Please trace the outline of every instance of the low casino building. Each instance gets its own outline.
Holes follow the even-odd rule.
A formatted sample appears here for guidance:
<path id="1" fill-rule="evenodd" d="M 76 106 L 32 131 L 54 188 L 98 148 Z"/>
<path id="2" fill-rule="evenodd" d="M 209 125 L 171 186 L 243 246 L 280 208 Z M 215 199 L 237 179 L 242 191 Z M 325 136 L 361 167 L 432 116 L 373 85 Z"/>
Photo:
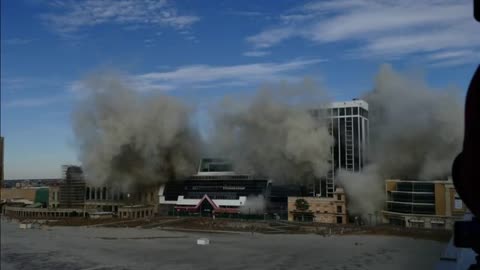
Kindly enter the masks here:
<path id="1" fill-rule="evenodd" d="M 347 220 L 346 197 L 343 188 L 337 187 L 334 192 L 332 197 L 288 197 L 288 221 L 297 221 L 312 222 L 336 224 L 346 224 Z"/>
<path id="2" fill-rule="evenodd" d="M 231 163 L 222 159 L 206 158 L 201 160 L 197 174 L 188 177 L 182 181 L 170 182 L 160 187 L 159 194 L 159 211 L 164 214 L 172 214 L 229 215 L 235 215 L 239 214 L 243 211 L 258 214 L 263 214 L 263 210 L 257 205 L 250 204 L 254 201 L 258 202 L 260 198 L 268 199 L 271 183 L 268 178 L 242 174 L 238 174 L 234 171 Z"/>
<path id="3" fill-rule="evenodd" d="M 384 223 L 409 227 L 448 229 L 452 229 L 455 221 L 463 218 L 466 208 L 462 201 L 457 194 L 451 179 L 447 180 L 427 181 L 391 179 L 385 181 L 386 200 L 383 215 Z"/>

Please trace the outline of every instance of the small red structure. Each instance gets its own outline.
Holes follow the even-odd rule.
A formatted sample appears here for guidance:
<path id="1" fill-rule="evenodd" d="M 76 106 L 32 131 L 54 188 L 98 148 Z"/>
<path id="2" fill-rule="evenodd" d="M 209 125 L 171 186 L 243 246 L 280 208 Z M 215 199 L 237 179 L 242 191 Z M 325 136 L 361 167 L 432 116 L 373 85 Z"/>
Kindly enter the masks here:
<path id="1" fill-rule="evenodd" d="M 220 207 L 213 202 L 207 195 L 204 195 L 201 200 L 200 200 L 196 206 L 175 206 L 176 211 L 181 212 L 187 212 L 194 213 L 205 212 L 213 214 L 216 213 L 223 213 L 238 214 L 240 209 L 236 208 L 232 208 Z"/>

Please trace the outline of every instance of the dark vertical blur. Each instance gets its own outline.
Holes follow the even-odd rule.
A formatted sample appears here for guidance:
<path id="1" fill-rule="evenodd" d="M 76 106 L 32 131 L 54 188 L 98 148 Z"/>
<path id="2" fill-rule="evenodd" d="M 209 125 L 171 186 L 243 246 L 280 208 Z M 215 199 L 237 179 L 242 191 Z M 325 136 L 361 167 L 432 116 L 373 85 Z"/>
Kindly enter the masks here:
<path id="1" fill-rule="evenodd" d="M 475 0 L 473 1 L 474 7 L 474 17 L 479 23 L 480 21 L 480 0 Z"/>

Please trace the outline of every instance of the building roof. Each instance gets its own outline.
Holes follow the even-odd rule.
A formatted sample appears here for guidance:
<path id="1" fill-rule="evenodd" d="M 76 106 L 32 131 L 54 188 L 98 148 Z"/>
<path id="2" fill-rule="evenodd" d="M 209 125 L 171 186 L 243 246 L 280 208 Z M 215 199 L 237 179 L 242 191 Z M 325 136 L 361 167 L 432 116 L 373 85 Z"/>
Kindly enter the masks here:
<path id="1" fill-rule="evenodd" d="M 194 206 L 175 206 L 175 209 L 180 210 L 182 210 L 190 212 L 197 212 L 202 204 L 205 200 L 213 207 L 213 212 L 216 213 L 239 213 L 239 210 L 236 208 L 228 208 L 220 207 L 207 196 L 209 195 L 204 195 L 200 201 Z"/>
<path id="2" fill-rule="evenodd" d="M 368 110 L 369 106 L 367 102 L 363 100 L 357 99 L 356 99 L 349 101 L 345 101 L 333 102 L 325 106 L 327 108 L 337 108 L 356 107 L 361 107 L 365 109 L 366 110 Z"/>
<path id="3" fill-rule="evenodd" d="M 447 181 L 447 179 L 443 180 L 416 180 L 410 179 L 406 180 L 402 179 L 387 179 L 384 181 L 389 182 L 397 182 L 414 183 L 452 183 L 452 179 L 450 177 Z"/>

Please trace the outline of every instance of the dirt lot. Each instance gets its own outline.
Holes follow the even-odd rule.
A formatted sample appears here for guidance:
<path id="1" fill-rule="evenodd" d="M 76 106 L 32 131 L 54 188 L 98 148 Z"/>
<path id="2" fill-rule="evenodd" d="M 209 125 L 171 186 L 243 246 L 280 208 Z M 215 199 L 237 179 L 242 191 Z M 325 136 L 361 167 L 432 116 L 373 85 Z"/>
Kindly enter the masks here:
<path id="1" fill-rule="evenodd" d="M 268 234 L 244 232 L 224 233 L 184 232 L 162 230 L 160 227 L 148 229 L 136 228 L 114 228 L 83 226 L 78 227 L 66 226 L 41 226 L 30 229 L 20 229 L 18 223 L 2 220 L 1 229 L 1 270 L 20 269 L 36 270 L 41 269 L 104 269 L 165 269 L 172 270 L 235 269 L 277 269 L 281 270 L 300 269 L 344 270 L 358 269 L 363 270 L 433 269 L 446 245 L 440 242 L 402 237 L 375 235 L 334 235 L 327 237 L 315 234 Z M 177 226 L 189 228 L 207 224 L 207 220 L 195 220 L 179 219 Z M 201 236 L 210 239 L 210 245 L 200 246 L 195 243 Z M 214 225 L 227 224 L 231 221 L 222 220 Z M 248 225 L 251 223 L 240 223 L 234 222 L 236 226 Z M 166 225 L 174 227 L 175 221 L 169 224 L 165 219 Z"/>
<path id="2" fill-rule="evenodd" d="M 47 221 L 46 224 L 52 226 L 90 226 L 113 227 L 125 228 L 129 227 L 146 228 L 162 228 L 174 230 L 179 229 L 198 230 L 225 231 L 254 232 L 268 234 L 279 234 L 283 233 L 292 234 L 318 234 L 323 236 L 338 235 L 383 235 L 409 237 L 416 239 L 422 239 L 446 242 L 451 238 L 451 232 L 443 230 L 415 229 L 387 226 L 376 226 L 372 227 L 366 226 L 320 224 L 310 223 L 297 223 L 282 221 L 275 221 L 228 219 L 218 219 L 195 217 L 158 217 L 150 219 L 120 219 L 116 218 L 106 219 L 95 219 L 73 218 Z"/>

